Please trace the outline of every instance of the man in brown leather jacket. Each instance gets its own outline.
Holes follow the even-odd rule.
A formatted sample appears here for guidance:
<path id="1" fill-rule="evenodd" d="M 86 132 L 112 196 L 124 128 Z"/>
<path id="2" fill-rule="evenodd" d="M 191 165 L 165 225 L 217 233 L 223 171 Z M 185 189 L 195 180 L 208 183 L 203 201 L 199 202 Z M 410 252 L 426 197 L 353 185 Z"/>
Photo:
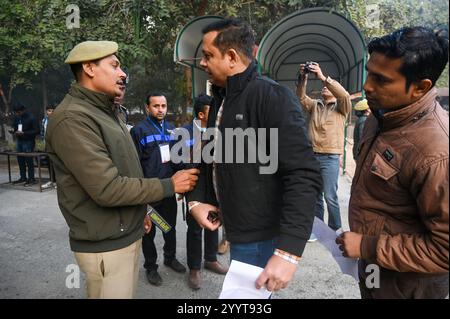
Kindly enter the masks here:
<path id="1" fill-rule="evenodd" d="M 373 114 L 367 119 L 365 131 L 360 144 L 356 170 L 352 186 L 349 208 L 350 232 L 346 232 L 336 239 L 345 257 L 360 258 L 359 267 L 360 287 L 362 298 L 444 298 L 448 295 L 449 245 L 449 117 L 436 100 L 435 84 L 448 62 L 448 34 L 443 31 L 434 32 L 424 27 L 402 28 L 381 38 L 374 39 L 369 45 L 370 58 L 366 67 L 368 74 L 364 87 L 369 105 Z"/>

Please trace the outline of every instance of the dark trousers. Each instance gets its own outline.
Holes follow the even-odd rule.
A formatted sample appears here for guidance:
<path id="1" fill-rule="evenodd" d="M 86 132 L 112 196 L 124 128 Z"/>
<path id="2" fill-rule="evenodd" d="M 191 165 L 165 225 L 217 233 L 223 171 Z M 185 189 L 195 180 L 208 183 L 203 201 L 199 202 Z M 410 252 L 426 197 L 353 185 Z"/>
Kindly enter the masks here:
<path id="1" fill-rule="evenodd" d="M 28 167 L 28 179 L 34 179 L 34 168 L 33 157 L 28 157 L 18 156 L 17 158 L 19 166 L 20 172 L 20 178 L 25 180 L 26 178 L 27 180 L 26 173 Z M 34 151 L 35 144 L 35 140 L 17 140 L 16 144 L 16 148 L 17 152 L 23 152 L 30 153 Z"/>
<path id="2" fill-rule="evenodd" d="M 48 167 L 49 171 L 49 178 L 51 182 L 56 182 L 56 180 L 54 168 L 53 164 L 50 159 L 49 156 L 45 155 L 43 156 L 41 156 L 41 165 L 45 167 L 46 166 Z"/>
<path id="3" fill-rule="evenodd" d="M 359 273 L 360 281 L 359 286 L 362 299 L 443 299 L 447 297 L 449 293 L 449 274 L 443 274 L 431 275 L 416 273 L 402 273 L 386 269 L 380 267 L 379 288 L 366 287 L 371 282 L 370 277 L 367 284 L 366 279 L 369 274 L 362 271 L 366 268 L 366 263 L 359 261 Z"/>
<path id="4" fill-rule="evenodd" d="M 163 233 L 164 243 L 163 249 L 164 253 L 164 260 L 168 262 L 175 258 L 176 250 L 176 227 L 177 205 L 175 196 L 163 199 L 162 201 L 153 207 L 166 221 L 172 228 L 168 233 Z M 149 270 L 158 268 L 157 262 L 157 252 L 154 240 L 157 227 L 156 225 L 152 225 L 151 231 L 143 236 L 142 245 L 143 252 L 145 260 L 144 267 L 145 269 Z"/>
<path id="5" fill-rule="evenodd" d="M 198 270 L 201 268 L 202 254 L 202 232 L 204 236 L 204 257 L 205 261 L 212 262 L 217 261 L 218 239 L 218 230 L 212 231 L 207 230 L 203 230 L 198 224 L 196 220 L 188 212 L 186 219 L 188 227 L 187 234 L 187 258 L 188 268 Z"/>

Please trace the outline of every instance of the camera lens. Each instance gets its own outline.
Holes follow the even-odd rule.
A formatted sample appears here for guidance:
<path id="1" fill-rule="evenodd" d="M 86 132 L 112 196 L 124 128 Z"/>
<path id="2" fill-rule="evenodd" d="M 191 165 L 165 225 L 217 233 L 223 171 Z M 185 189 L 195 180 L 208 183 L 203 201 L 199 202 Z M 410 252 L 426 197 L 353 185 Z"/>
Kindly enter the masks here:
<path id="1" fill-rule="evenodd" d="M 310 62 L 306 62 L 305 65 L 304 72 L 305 74 L 310 72 L 311 71 L 309 67 L 310 66 Z"/>

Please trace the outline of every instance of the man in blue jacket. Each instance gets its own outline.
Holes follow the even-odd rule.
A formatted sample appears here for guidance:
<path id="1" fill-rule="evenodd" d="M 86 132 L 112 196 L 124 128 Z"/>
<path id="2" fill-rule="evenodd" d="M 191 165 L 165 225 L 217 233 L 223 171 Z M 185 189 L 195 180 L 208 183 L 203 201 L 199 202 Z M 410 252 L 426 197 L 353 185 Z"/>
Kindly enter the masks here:
<path id="1" fill-rule="evenodd" d="M 216 127 L 218 131 L 214 145 L 227 145 L 227 132 L 243 130 L 255 135 L 257 143 L 270 144 L 270 153 L 278 153 L 276 171 L 265 170 L 265 162 L 260 154 L 256 163 L 250 157 L 251 138 L 245 139 L 247 148 L 244 153 L 244 163 L 237 161 L 237 157 L 243 155 L 233 150 L 236 160 L 232 162 L 226 159 L 229 149 L 220 152 L 218 147 L 214 147 L 214 162 L 202 161 L 199 180 L 193 191 L 187 195 L 190 212 L 202 227 L 212 230 L 219 228 L 220 221 L 209 221 L 210 211 L 220 211 L 230 244 L 230 259 L 265 268 L 254 285 L 258 288 L 265 286 L 272 292 L 285 288 L 294 276 L 298 262 L 311 233 L 314 216 L 315 200 L 322 186 L 319 166 L 308 138 L 298 99 L 291 90 L 259 74 L 252 54 L 255 43 L 253 31 L 249 25 L 238 20 L 225 19 L 207 26 L 203 31 L 203 57 L 200 64 L 208 74 L 213 85 L 214 102 L 209 111 L 208 127 Z M 273 142 L 271 131 L 278 132 Z"/>
<path id="2" fill-rule="evenodd" d="M 146 101 L 146 108 L 147 114 L 146 118 L 131 129 L 130 133 L 137 149 L 145 178 L 169 178 L 175 173 L 170 160 L 170 148 L 174 141 L 171 133 L 174 128 L 172 124 L 168 123 L 165 119 L 167 112 L 167 101 L 165 95 L 155 92 L 148 95 Z M 179 273 L 184 273 L 187 269 L 175 258 L 176 250 L 176 225 L 177 205 L 175 196 L 165 198 L 159 202 L 155 203 L 151 203 L 154 209 L 167 221 L 171 228 L 167 233 L 163 233 L 164 243 L 164 264 Z M 143 237 L 142 245 L 145 261 L 144 266 L 148 280 L 152 285 L 159 286 L 162 284 L 162 279 L 158 272 L 157 257 L 157 253 L 154 241 L 156 230 L 153 226 L 150 232 Z"/>
<path id="3" fill-rule="evenodd" d="M 42 139 L 44 142 L 45 144 L 45 135 L 46 133 L 49 120 L 53 113 L 56 106 L 50 105 L 46 107 L 46 113 L 44 117 L 41 122 L 40 134 Z"/>

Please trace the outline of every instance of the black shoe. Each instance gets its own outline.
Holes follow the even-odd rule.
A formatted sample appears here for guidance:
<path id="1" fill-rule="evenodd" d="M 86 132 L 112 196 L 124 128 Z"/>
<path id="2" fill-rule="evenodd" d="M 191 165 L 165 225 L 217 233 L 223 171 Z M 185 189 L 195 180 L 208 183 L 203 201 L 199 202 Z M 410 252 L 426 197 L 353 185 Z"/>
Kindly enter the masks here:
<path id="1" fill-rule="evenodd" d="M 164 260 L 164 265 L 168 266 L 169 267 L 175 271 L 179 273 L 184 273 L 186 272 L 186 268 L 175 258 L 169 261 Z"/>
<path id="2" fill-rule="evenodd" d="M 33 185 L 37 183 L 38 182 L 34 179 L 28 179 L 26 183 L 23 185 L 26 187 L 32 186 Z"/>
<path id="3" fill-rule="evenodd" d="M 147 270 L 146 272 L 146 276 L 149 283 L 156 286 L 161 286 L 162 284 L 162 279 L 156 269 L 151 269 L 153 270 Z"/>
<path id="4" fill-rule="evenodd" d="M 27 182 L 27 179 L 21 178 L 17 180 L 12 182 L 12 184 L 19 184 Z"/>

